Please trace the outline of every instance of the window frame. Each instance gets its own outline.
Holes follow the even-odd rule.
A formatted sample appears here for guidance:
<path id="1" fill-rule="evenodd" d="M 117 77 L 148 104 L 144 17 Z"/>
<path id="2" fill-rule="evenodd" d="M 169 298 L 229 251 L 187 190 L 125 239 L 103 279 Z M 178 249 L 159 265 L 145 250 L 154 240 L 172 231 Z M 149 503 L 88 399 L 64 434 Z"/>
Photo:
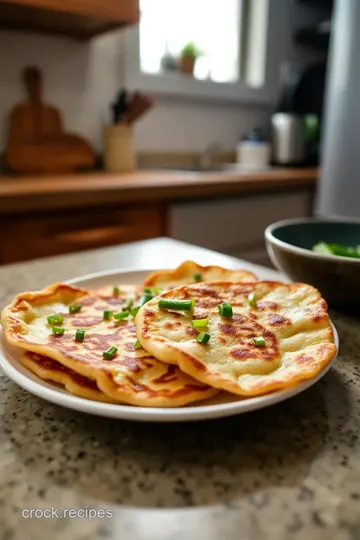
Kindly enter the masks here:
<path id="1" fill-rule="evenodd" d="M 279 30 L 280 21 L 276 11 L 276 2 L 269 0 L 267 37 L 265 69 L 265 82 L 263 86 L 259 87 L 250 86 L 243 81 L 228 83 L 222 83 L 206 80 L 201 80 L 185 76 L 179 73 L 164 73 L 154 74 L 142 72 L 140 66 L 140 40 L 139 25 L 125 30 L 124 40 L 125 52 L 124 58 L 125 62 L 124 69 L 125 85 L 131 91 L 140 90 L 164 97 L 185 98 L 233 103 L 251 103 L 261 105 L 269 105 L 276 97 L 278 78 L 278 52 L 276 46 L 276 37 Z"/>

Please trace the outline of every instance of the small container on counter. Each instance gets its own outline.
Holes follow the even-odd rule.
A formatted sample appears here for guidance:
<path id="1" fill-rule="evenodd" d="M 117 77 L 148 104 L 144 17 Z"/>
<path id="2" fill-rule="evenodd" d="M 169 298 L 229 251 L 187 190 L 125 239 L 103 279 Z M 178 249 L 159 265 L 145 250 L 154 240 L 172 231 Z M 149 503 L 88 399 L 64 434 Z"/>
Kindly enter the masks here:
<path id="1" fill-rule="evenodd" d="M 121 124 L 117 124 L 113 125 L 106 125 L 104 131 L 104 159 L 105 169 L 110 172 L 125 172 L 134 170 L 135 166 L 135 158 L 133 144 L 133 131 L 131 125 Z"/>
<path id="2" fill-rule="evenodd" d="M 271 148 L 269 142 L 261 129 L 255 129 L 242 137 L 237 146 L 237 162 L 241 164 L 244 167 L 254 169 L 265 168 L 269 165 L 271 154 Z"/>

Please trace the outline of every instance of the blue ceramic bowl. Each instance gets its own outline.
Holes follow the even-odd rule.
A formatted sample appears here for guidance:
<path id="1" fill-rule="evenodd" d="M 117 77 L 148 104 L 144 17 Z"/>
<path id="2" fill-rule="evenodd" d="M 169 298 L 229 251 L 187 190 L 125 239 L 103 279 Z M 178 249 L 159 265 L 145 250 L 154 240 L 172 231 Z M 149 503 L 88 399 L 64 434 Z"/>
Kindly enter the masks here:
<path id="1" fill-rule="evenodd" d="M 319 242 L 338 243 L 347 246 L 355 246 L 360 245 L 360 221 L 354 220 L 322 220 L 309 218 L 280 221 L 269 226 L 265 231 L 266 246 L 270 257 L 277 269 L 284 273 L 293 281 L 309 283 L 318 289 L 331 307 L 350 308 L 356 307 L 360 310 L 360 259 L 351 258 L 326 254 L 322 254 L 312 251 L 312 247 Z"/>

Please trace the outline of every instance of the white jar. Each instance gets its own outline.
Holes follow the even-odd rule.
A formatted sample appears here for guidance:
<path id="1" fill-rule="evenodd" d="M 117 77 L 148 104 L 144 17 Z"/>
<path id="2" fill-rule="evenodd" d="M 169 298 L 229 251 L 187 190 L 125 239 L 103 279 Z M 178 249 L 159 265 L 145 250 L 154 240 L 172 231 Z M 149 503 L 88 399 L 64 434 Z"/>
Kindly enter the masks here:
<path id="1" fill-rule="evenodd" d="M 250 168 L 266 168 L 269 164 L 271 155 L 271 151 L 270 144 L 266 141 L 251 141 L 243 140 L 238 142 L 237 149 L 237 162 L 241 164 L 243 167 Z"/>

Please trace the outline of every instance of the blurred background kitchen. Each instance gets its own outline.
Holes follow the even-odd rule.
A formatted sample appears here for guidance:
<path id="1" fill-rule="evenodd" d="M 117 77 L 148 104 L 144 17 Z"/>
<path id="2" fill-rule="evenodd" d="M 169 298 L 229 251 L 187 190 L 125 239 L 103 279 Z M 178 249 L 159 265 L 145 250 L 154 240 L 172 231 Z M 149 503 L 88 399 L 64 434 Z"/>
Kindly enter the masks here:
<path id="1" fill-rule="evenodd" d="M 321 159 L 324 97 L 333 3 L 328 0 L 141 0 L 0 0 L 0 138 L 1 160 L 0 187 L 0 264 L 96 248 L 160 236 L 168 236 L 270 266 L 263 239 L 264 227 L 277 220 L 312 215 Z"/>

